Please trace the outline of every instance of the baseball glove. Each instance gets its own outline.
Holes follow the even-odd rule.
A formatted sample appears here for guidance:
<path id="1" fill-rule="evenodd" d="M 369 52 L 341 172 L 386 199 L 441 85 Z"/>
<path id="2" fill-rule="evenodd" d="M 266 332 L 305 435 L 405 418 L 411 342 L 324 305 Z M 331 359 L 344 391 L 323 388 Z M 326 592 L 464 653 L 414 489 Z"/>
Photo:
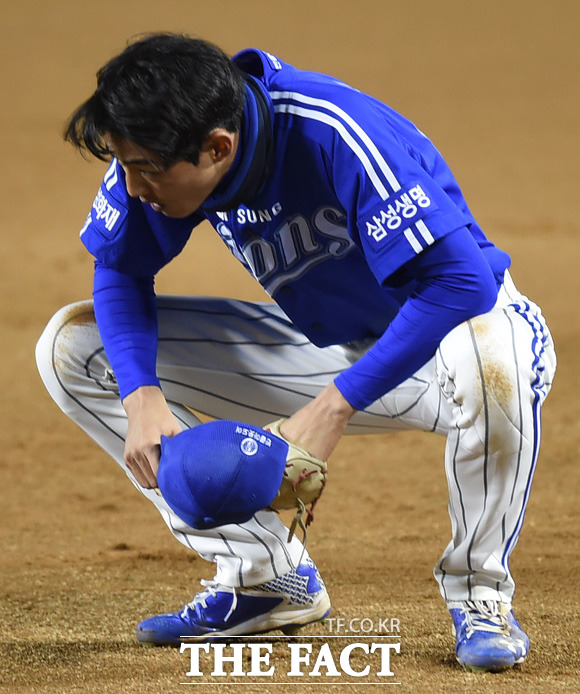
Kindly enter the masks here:
<path id="1" fill-rule="evenodd" d="M 263 427 L 288 443 L 289 448 L 286 460 L 286 466 L 278 493 L 269 506 L 275 511 L 296 508 L 297 512 L 290 526 L 288 541 L 291 540 L 297 525 L 301 527 L 306 537 L 306 528 L 313 520 L 313 510 L 321 495 L 326 483 L 327 473 L 327 463 L 313 456 L 301 447 L 287 440 L 280 431 L 280 427 L 286 419 L 281 419 Z M 304 524 L 303 517 L 306 513 L 306 521 Z"/>

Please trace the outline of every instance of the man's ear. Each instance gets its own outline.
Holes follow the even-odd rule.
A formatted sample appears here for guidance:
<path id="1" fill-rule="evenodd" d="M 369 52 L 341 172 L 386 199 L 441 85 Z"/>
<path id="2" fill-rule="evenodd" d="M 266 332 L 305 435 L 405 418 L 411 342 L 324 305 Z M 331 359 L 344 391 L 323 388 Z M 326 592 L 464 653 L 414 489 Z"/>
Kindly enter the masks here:
<path id="1" fill-rule="evenodd" d="M 233 133 L 223 128 L 216 128 L 210 132 L 204 144 L 203 150 L 210 154 L 215 163 L 228 159 L 235 151 L 237 145 L 238 137 L 238 133 Z"/>

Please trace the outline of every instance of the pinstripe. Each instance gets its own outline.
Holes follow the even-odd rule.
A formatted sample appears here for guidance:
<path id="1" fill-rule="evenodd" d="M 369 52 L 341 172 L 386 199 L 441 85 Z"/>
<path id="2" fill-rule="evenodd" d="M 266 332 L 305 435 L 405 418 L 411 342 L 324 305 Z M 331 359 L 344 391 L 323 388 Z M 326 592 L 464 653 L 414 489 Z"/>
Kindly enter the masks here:
<path id="1" fill-rule="evenodd" d="M 95 383 L 103 390 L 119 397 L 118 392 L 112 390 L 103 386 L 101 382 L 91 371 L 91 362 L 99 356 L 103 355 L 106 357 L 104 348 L 102 346 L 91 353 L 85 362 L 84 368 L 86 376 Z M 189 424 L 179 413 L 179 411 L 175 411 L 175 408 L 172 408 L 172 412 L 178 421 L 187 428 L 191 427 Z M 69 397 L 74 398 L 63 386 L 63 389 Z M 105 423 L 101 419 L 94 415 L 100 423 Z M 119 434 L 116 435 L 123 440 L 125 439 Z M 87 412 L 91 412 L 89 410 L 85 408 Z"/>
<path id="2" fill-rule="evenodd" d="M 303 378 L 314 378 L 324 376 L 329 376 L 331 377 L 337 375 L 342 372 L 341 368 L 328 371 L 305 372 L 289 375 L 288 372 L 275 372 L 271 371 L 265 372 L 244 372 L 242 374 L 260 383 L 260 378 L 283 378 L 292 379 L 299 375 Z M 242 372 L 235 372 L 241 374 Z"/>
<path id="3" fill-rule="evenodd" d="M 59 335 L 74 320 L 74 316 L 60 326 L 53 340 L 51 354 L 52 369 L 62 391 L 80 408 L 86 412 L 115 437 L 122 441 L 125 439 L 92 410 L 91 410 L 65 386 L 60 377 L 56 364 L 55 350 Z M 243 407 L 248 410 L 276 418 L 286 416 L 287 412 L 276 411 L 251 406 L 236 399 L 217 394 L 213 392 L 175 380 L 161 377 L 161 383 L 175 385 L 191 391 L 206 395 L 220 401 Z M 104 349 L 101 345 L 87 357 L 83 367 L 85 374 L 102 390 L 113 393 L 110 389 L 105 388 L 101 381 L 91 373 L 90 363 L 96 358 L 104 354 Z M 304 344 L 291 341 L 266 343 L 248 340 L 236 342 L 228 341 L 217 341 L 221 344 L 242 344 L 263 346 L 300 347 Z M 239 313 L 232 311 L 220 311 L 216 312 L 207 310 L 173 308 L 163 305 L 160 310 L 185 310 L 190 313 L 239 317 Z M 417 403 L 413 403 L 405 412 L 393 415 L 370 413 L 368 414 L 379 419 L 388 419 L 403 415 Z M 282 390 L 301 395 L 305 395 L 299 391 L 269 382 L 268 387 L 273 389 Z M 205 342 L 211 344 L 217 342 L 211 339 L 199 339 L 192 338 L 191 342 Z M 219 411 L 212 412 L 206 409 L 203 413 L 209 416 L 219 418 Z M 372 430 L 380 427 L 374 427 L 369 424 L 358 424 L 359 428 Z M 266 318 L 277 317 L 270 315 L 255 316 L 255 320 L 262 320 Z M 181 341 L 174 338 L 160 338 L 160 342 Z M 255 381 L 252 374 L 237 373 L 241 376 Z M 178 414 L 174 413 L 178 420 L 186 426 L 190 426 Z M 298 375 L 285 373 L 284 377 L 293 378 Z"/>
<path id="4" fill-rule="evenodd" d="M 480 381 L 481 382 L 484 416 L 484 431 L 483 472 L 483 507 L 482 512 L 473 532 L 467 551 L 467 563 L 470 570 L 472 570 L 472 552 L 478 531 L 486 511 L 488 495 L 488 474 L 489 452 L 489 408 L 487 391 L 482 364 L 481 357 L 475 336 L 471 320 L 467 322 L 471 338 L 472 345 L 476 358 Z"/>
<path id="5" fill-rule="evenodd" d="M 377 417 L 381 419 L 394 419 L 401 418 L 415 408 L 422 398 L 428 393 L 429 387 L 429 383 L 413 377 L 412 380 L 426 384 L 425 388 L 411 404 L 407 408 L 396 413 L 386 413 L 382 414 L 367 412 L 367 416 Z M 257 382 L 262 383 L 273 389 L 307 397 L 313 399 L 313 396 L 308 396 L 301 391 L 277 383 L 273 383 L 267 378 L 261 379 L 255 377 L 255 374 L 237 373 L 237 375 L 244 377 Z M 326 375 L 326 371 L 319 374 L 302 374 L 304 373 L 289 375 L 288 373 L 282 374 L 273 373 L 271 374 L 263 374 L 264 376 L 273 378 L 280 377 L 291 379 L 299 377 L 302 378 L 307 378 L 319 375 Z M 329 375 L 341 373 L 339 371 L 329 372 Z"/>
<path id="6" fill-rule="evenodd" d="M 288 550 L 285 543 L 268 528 L 262 524 L 259 520 L 257 516 L 253 517 L 254 522 L 258 525 L 276 541 L 279 545 L 284 553 L 290 570 L 294 568 L 289 551 Z"/>
<path id="7" fill-rule="evenodd" d="M 524 519 L 525 511 L 531 490 L 531 484 L 538 458 L 541 435 L 541 398 L 546 395 L 546 388 L 543 379 L 544 368 L 541 360 L 547 338 L 544 327 L 538 316 L 532 313 L 528 302 L 515 302 L 513 306 L 519 315 L 523 317 L 531 327 L 533 332 L 532 345 L 532 351 L 535 356 L 532 367 L 536 377 L 531 387 L 534 393 L 534 398 L 532 408 L 533 434 L 533 444 L 530 469 L 526 483 L 522 505 L 513 531 L 507 543 L 502 560 L 506 568 L 509 556 L 518 539 Z"/>
<path id="8" fill-rule="evenodd" d="M 464 528 L 464 534 L 467 534 L 467 524 L 465 506 L 463 500 L 463 494 L 459 482 L 457 468 L 457 453 L 459 449 L 460 437 L 459 427 L 455 427 L 456 437 L 452 460 L 452 465 L 453 477 L 455 484 L 459 501 Z M 444 555 L 438 565 L 438 570 L 441 572 L 440 585 L 445 595 L 446 600 L 447 596 L 445 581 L 447 573 L 444 567 L 445 559 Z M 440 360 L 445 370 L 449 373 L 449 369 L 444 359 L 440 346 L 437 351 Z M 439 402 L 441 402 L 441 389 L 439 389 Z"/>
<path id="9" fill-rule="evenodd" d="M 527 479 L 524 497 L 516 524 L 513 532 L 508 541 L 502 560 L 507 569 L 507 561 L 519 537 L 523 523 L 526 508 L 531 490 L 531 485 L 537 462 L 539 451 L 539 447 L 541 436 L 541 401 L 537 393 L 534 398 L 533 407 L 533 450 L 531 458 L 530 472 Z"/>
<path id="10" fill-rule="evenodd" d="M 412 376 L 412 380 L 419 382 L 426 383 L 426 387 L 408 407 L 395 413 L 388 413 L 386 416 L 390 419 L 395 419 L 403 417 L 415 408 L 422 399 L 426 396 L 429 391 L 429 384 Z"/>
<path id="11" fill-rule="evenodd" d="M 166 523 L 170 529 L 173 534 L 182 538 L 182 542 L 187 545 L 190 549 L 195 550 L 189 539 L 188 535 L 182 531 L 177 530 L 174 526 L 172 522 L 172 515 L 164 509 L 160 508 L 159 509 Z"/>
<path id="12" fill-rule="evenodd" d="M 278 578 L 280 574 L 278 572 L 276 565 L 274 556 L 271 549 L 260 535 L 251 530 L 245 525 L 242 525 L 238 527 L 243 530 L 249 534 L 260 544 L 265 548 L 269 556 L 271 565 L 275 578 Z"/>
<path id="13" fill-rule="evenodd" d="M 211 391 L 204 389 L 185 383 L 171 379 L 165 378 L 160 378 L 161 384 L 170 384 L 175 385 L 191 392 L 194 392 L 209 396 L 220 402 L 232 404 L 257 413 L 267 414 L 277 418 L 279 417 L 286 416 L 286 412 L 275 412 L 271 410 L 254 406 L 236 399 L 217 394 Z M 206 409 L 202 413 L 206 415 L 217 418 L 221 418 L 219 412 L 213 413 Z"/>
<path id="14" fill-rule="evenodd" d="M 246 411 L 262 415 L 267 415 L 273 419 L 288 416 L 288 412 L 259 407 L 240 400 L 186 383 L 172 379 L 160 377 L 161 385 L 173 385 L 194 393 L 205 395 L 219 402 L 226 403 L 242 408 Z M 405 410 L 395 414 L 365 412 L 365 416 L 377 418 L 381 420 L 394 420 L 402 417 L 414 408 L 427 391 L 425 391 Z M 223 412 L 218 408 L 210 411 L 207 402 L 201 410 L 201 403 L 197 402 L 195 407 L 205 415 L 214 418 L 223 418 Z M 290 392 L 309 399 L 315 398 L 300 391 L 295 391 L 271 382 L 265 382 L 269 390 L 274 390 Z M 364 422 L 359 422 L 356 426 L 361 429 L 384 431 L 384 424 L 375 426 Z M 236 376 L 245 377 L 248 375 L 236 372 Z"/>
<path id="15" fill-rule="evenodd" d="M 440 573 L 439 584 L 441 589 L 443 593 L 444 600 L 448 602 L 447 586 L 446 588 L 445 580 L 447 576 L 447 572 L 445 570 L 443 566 L 444 562 L 444 557 L 438 564 L 437 568 Z"/>
<path id="16" fill-rule="evenodd" d="M 84 366 L 84 371 L 86 376 L 97 384 L 102 390 L 109 391 L 96 376 L 92 374 L 91 369 L 91 362 L 95 359 L 103 355 L 105 351 L 102 346 L 96 349 L 89 355 L 85 361 Z M 106 372 L 104 375 L 106 376 Z"/>
<path id="17" fill-rule="evenodd" d="M 227 549 L 229 554 L 234 557 L 239 561 L 238 576 L 238 580 L 240 587 L 245 587 L 243 579 L 243 558 L 235 553 L 228 541 L 226 537 L 220 532 L 217 533 L 225 545 Z"/>
<path id="18" fill-rule="evenodd" d="M 205 337 L 201 338 L 196 338 L 190 337 L 186 338 L 174 337 L 160 337 L 158 343 L 167 342 L 201 344 L 206 343 L 210 344 L 234 346 L 243 345 L 255 345 L 263 347 L 286 347 L 290 346 L 297 347 L 304 347 L 312 344 L 307 340 L 301 343 L 295 342 L 276 341 L 270 342 L 255 340 L 241 340 L 228 338 L 223 340 Z"/>
<path id="19" fill-rule="evenodd" d="M 508 512 L 512 514 L 512 507 L 516 491 L 518 487 L 518 481 L 520 473 L 524 440 L 524 423 L 522 397 L 519 373 L 520 366 L 516 346 L 515 331 L 512 318 L 504 308 L 503 312 L 507 319 L 510 325 L 512 340 L 512 350 L 517 377 L 516 380 L 517 384 L 518 418 L 519 444 L 518 448 L 516 466 L 510 500 L 509 506 L 502 519 L 502 545 L 506 540 L 506 529 Z M 509 576 L 507 565 L 508 559 L 505 553 L 502 561 L 506 569 L 506 578 Z"/>
<path id="20" fill-rule="evenodd" d="M 63 324 L 55 334 L 52 344 L 51 353 L 51 361 L 54 374 L 57 381 L 63 392 L 81 409 L 87 413 L 102 425 L 108 431 L 120 440 L 124 440 L 122 436 L 111 427 L 95 413 L 86 406 L 70 391 L 66 388 L 60 377 L 58 369 L 56 365 L 56 343 L 59 335 L 75 318 L 72 318 Z M 102 385 L 87 373 L 91 379 L 102 389 Z M 86 363 L 85 365 L 85 373 L 86 371 Z M 90 358 L 94 355 L 90 355 Z"/>
<path id="21" fill-rule="evenodd" d="M 437 388 L 438 400 L 437 413 L 434 420 L 433 424 L 431 428 L 431 432 L 435 432 L 440 419 L 442 403 L 442 392 L 440 388 Z"/>
<path id="22" fill-rule="evenodd" d="M 453 456 L 453 461 L 452 466 L 454 479 L 456 486 L 461 509 L 461 514 L 464 530 L 463 534 L 467 537 L 468 524 L 467 526 L 466 510 L 464 502 L 463 495 L 459 478 L 457 466 L 457 455 L 459 450 L 461 438 L 461 430 L 456 426 L 456 443 Z"/>
<path id="23" fill-rule="evenodd" d="M 460 441 L 460 430 L 456 425 L 455 430 L 457 435 L 452 461 L 453 474 L 456 486 L 461 509 L 463 523 L 464 525 L 464 534 L 467 534 L 467 528 L 466 511 L 463 499 L 463 495 L 458 476 L 457 465 L 457 457 Z M 441 349 L 439 347 L 438 351 L 439 357 L 442 364 L 446 371 L 449 372 L 449 368 L 445 362 Z M 441 391 L 439 388 L 440 398 L 441 402 Z M 441 562 L 442 567 L 443 562 Z"/>
<path id="24" fill-rule="evenodd" d="M 457 455 L 460 443 L 460 433 L 459 426 L 455 428 L 456 435 L 455 446 L 453 454 L 452 463 L 453 479 L 455 483 L 457 495 L 461 510 L 461 518 L 463 522 L 463 534 L 467 535 L 467 524 L 466 513 L 461 486 L 459 480 L 457 468 Z M 445 590 L 445 586 L 444 584 L 447 573 L 444 568 L 445 558 L 444 556 L 439 563 L 438 567 L 442 574 L 440 584 L 442 589 Z M 469 563 L 470 560 L 468 556 L 468 564 L 471 570 Z"/>
<path id="25" fill-rule="evenodd" d="M 252 405 L 236 395 L 254 392 L 250 385 L 247 389 L 242 387 L 236 388 L 235 392 L 218 393 L 213 389 L 208 389 L 192 384 L 193 378 L 185 382 L 169 378 L 160 371 L 160 381 L 164 387 L 173 385 L 193 393 L 198 393 L 202 396 L 207 396 L 216 403 L 221 402 L 242 408 L 257 415 L 267 415 L 275 418 L 288 415 L 288 412 Z M 314 398 L 288 384 L 274 382 L 274 379 L 283 379 L 290 382 L 296 378 L 314 378 L 318 376 L 333 376 L 341 372 L 344 368 L 341 360 L 341 368 L 328 371 L 314 371 L 289 373 L 289 371 L 247 372 L 233 371 L 232 375 L 250 382 L 262 384 L 271 392 L 288 393 L 305 398 Z M 225 340 L 208 337 L 198 338 L 174 338 L 160 335 L 158 343 L 170 345 L 172 341 L 202 345 L 206 344 L 211 351 L 211 345 L 269 347 L 282 350 L 296 347 L 299 351 L 312 343 L 308 342 L 297 342 L 291 339 L 296 330 L 289 324 L 290 340 L 270 340 L 266 341 L 261 338 Z M 366 412 L 365 416 L 377 419 L 377 426 L 366 422 L 358 423 L 357 428 L 369 431 L 382 429 L 381 421 L 392 420 L 403 417 L 416 406 L 429 390 L 429 381 L 412 377 L 416 382 L 425 383 L 425 388 L 405 410 L 393 413 Z M 198 401 L 195 407 L 209 416 L 219 418 L 224 416 L 217 404 L 210 409 L 205 402 L 203 408 Z M 198 313 L 213 316 L 241 318 L 241 311 L 204 311 Z M 162 304 L 159 311 L 171 310 L 170 306 Z M 263 308 L 268 312 L 270 304 L 266 304 Z M 277 318 L 274 312 L 268 317 Z"/>
<path id="26" fill-rule="evenodd" d="M 201 315 L 239 318 L 248 323 L 261 321 L 272 319 L 289 327 L 292 326 L 292 322 L 288 319 L 280 312 L 276 311 L 276 305 L 268 302 L 259 303 L 261 302 L 252 303 L 236 300 L 234 305 L 254 310 L 261 309 L 263 312 L 259 315 L 254 315 L 244 314 L 240 311 L 226 310 L 217 310 L 213 307 L 206 309 L 200 308 L 199 303 L 186 306 L 181 306 L 173 305 L 163 299 L 169 299 L 182 298 L 163 295 L 157 298 L 160 310 L 171 312 L 178 312 Z M 196 297 L 203 299 L 203 303 L 213 304 L 214 303 L 210 298 Z"/>
<path id="27" fill-rule="evenodd" d="M 283 375 L 274 373 L 270 374 L 262 374 L 259 378 L 254 374 L 249 374 L 237 373 L 238 376 L 241 376 L 255 383 L 260 384 L 277 391 L 289 393 L 306 397 L 313 399 L 313 397 L 308 395 L 297 389 L 277 383 L 272 382 L 270 379 L 281 378 L 286 378 L 292 380 L 298 377 L 303 378 L 313 378 L 316 376 L 326 374 L 304 374 L 304 373 L 289 375 L 287 374 Z"/>

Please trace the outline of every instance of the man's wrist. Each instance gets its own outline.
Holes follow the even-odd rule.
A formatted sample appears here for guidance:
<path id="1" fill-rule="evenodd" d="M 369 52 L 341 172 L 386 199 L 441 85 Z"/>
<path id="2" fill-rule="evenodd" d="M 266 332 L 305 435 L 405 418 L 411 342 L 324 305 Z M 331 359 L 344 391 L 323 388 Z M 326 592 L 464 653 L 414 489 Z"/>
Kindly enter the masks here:
<path id="1" fill-rule="evenodd" d="M 131 410 L 141 408 L 145 402 L 151 402 L 164 397 L 160 387 L 156 385 L 142 385 L 130 392 L 122 401 L 123 406 L 127 414 L 129 414 Z"/>
<path id="2" fill-rule="evenodd" d="M 350 418 L 357 410 L 353 407 L 340 390 L 335 383 L 331 383 L 325 390 L 326 390 L 331 401 L 331 409 L 333 413 L 340 417 Z"/>

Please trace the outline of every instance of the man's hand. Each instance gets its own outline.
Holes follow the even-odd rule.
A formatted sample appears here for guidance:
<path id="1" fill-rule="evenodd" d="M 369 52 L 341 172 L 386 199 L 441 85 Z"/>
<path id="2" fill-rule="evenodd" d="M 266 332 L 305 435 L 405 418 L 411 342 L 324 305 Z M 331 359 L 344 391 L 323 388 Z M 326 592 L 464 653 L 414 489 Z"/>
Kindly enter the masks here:
<path id="1" fill-rule="evenodd" d="M 129 394 L 122 402 L 128 417 L 128 428 L 125 446 L 124 459 L 127 466 L 141 486 L 154 489 L 157 485 L 157 473 L 160 457 L 160 440 L 162 435 L 170 437 L 180 433 L 182 429 L 177 420 L 171 411 L 160 388 L 153 386 L 143 386 Z"/>
<path id="2" fill-rule="evenodd" d="M 343 396 L 332 382 L 313 400 L 285 421 L 281 427 L 281 432 L 284 437 L 306 449 L 310 454 L 321 460 L 327 460 L 343 434 L 349 420 L 356 411 Z"/>

